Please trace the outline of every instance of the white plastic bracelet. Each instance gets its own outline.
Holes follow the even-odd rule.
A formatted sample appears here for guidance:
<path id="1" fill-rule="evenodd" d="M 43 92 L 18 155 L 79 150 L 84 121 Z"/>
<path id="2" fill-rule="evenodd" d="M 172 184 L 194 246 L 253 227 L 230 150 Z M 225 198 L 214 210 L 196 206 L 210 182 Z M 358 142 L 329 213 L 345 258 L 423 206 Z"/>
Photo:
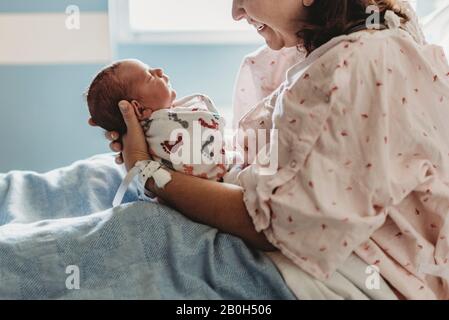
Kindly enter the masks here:
<path id="1" fill-rule="evenodd" d="M 127 190 L 129 186 L 132 182 L 135 176 L 139 175 L 139 179 L 144 191 L 146 182 L 149 178 L 153 178 L 158 188 L 163 189 L 167 183 L 171 181 L 171 175 L 167 170 L 163 169 L 160 163 L 152 160 L 148 160 L 146 161 L 138 161 L 135 165 L 128 173 L 125 177 L 120 186 L 114 198 L 113 203 L 113 207 L 120 205 Z"/>

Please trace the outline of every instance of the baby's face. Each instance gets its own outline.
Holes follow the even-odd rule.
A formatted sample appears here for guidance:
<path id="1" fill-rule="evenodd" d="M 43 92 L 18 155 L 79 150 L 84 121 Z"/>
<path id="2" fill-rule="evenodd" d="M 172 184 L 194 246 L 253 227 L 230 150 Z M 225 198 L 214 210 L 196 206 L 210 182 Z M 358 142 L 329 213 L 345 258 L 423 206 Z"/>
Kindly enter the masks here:
<path id="1" fill-rule="evenodd" d="M 137 60 L 124 61 L 120 66 L 119 75 L 127 84 L 131 85 L 134 97 L 142 111 L 150 109 L 152 111 L 163 109 L 170 108 L 176 98 L 176 92 L 171 88 L 168 77 L 164 73 L 162 69 L 152 69 L 147 65 Z"/>

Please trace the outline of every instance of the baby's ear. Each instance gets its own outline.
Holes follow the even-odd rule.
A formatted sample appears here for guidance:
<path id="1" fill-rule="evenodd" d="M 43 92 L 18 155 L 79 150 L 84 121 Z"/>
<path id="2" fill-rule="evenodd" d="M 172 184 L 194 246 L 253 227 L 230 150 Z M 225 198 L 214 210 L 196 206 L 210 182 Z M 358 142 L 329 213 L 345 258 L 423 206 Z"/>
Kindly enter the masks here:
<path id="1" fill-rule="evenodd" d="M 146 108 L 136 100 L 133 100 L 131 103 L 139 120 L 145 120 L 149 119 L 153 112 L 153 110 Z"/>
<path id="2" fill-rule="evenodd" d="M 134 100 L 132 101 L 131 102 L 132 107 L 133 106 L 135 113 L 140 121 L 141 119 L 142 121 L 143 115 L 142 113 L 144 110 L 142 106 L 138 101 Z"/>

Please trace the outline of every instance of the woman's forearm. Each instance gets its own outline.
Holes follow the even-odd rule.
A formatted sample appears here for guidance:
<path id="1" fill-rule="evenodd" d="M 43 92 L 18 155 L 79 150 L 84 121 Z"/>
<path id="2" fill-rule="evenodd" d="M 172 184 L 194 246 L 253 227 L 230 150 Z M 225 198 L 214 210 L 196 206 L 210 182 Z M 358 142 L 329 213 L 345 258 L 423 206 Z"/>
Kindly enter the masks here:
<path id="1" fill-rule="evenodd" d="M 243 201 L 243 190 L 237 186 L 215 182 L 172 171 L 172 179 L 163 190 L 156 188 L 153 179 L 147 180 L 146 187 L 169 205 L 188 217 L 192 220 L 215 227 L 221 231 L 235 235 L 259 249 L 266 250 L 273 249 L 263 233 L 256 233 Z M 123 137 L 123 148 L 116 148 L 122 150 L 124 162 L 128 170 L 141 160 L 147 160 L 151 158 L 148 152 L 148 147 L 142 127 L 139 122 L 132 106 L 129 101 L 120 101 L 119 106 L 128 131 Z"/>
<path id="2" fill-rule="evenodd" d="M 243 190 L 240 186 L 216 182 L 191 176 L 177 172 L 171 171 L 172 181 L 167 184 L 163 190 L 157 188 L 154 184 L 154 180 L 150 178 L 147 182 L 146 188 L 161 198 L 169 205 L 179 211 L 190 219 L 216 228 L 223 232 L 237 236 L 258 249 L 267 251 L 275 249 L 268 241 L 263 233 L 257 233 L 245 206 L 243 199 Z"/>

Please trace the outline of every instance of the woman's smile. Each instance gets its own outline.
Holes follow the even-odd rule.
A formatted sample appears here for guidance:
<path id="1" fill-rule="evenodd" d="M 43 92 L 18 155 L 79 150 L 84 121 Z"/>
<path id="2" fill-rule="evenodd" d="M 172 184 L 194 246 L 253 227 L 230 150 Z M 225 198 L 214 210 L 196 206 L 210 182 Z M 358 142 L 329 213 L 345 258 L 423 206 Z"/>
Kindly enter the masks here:
<path id="1" fill-rule="evenodd" d="M 247 18 L 248 23 L 256 28 L 258 32 L 260 32 L 264 30 L 266 26 L 266 25 L 262 23 L 252 19 L 253 18 Z"/>
<path id="2" fill-rule="evenodd" d="M 232 12 L 233 18 L 237 21 L 246 19 L 250 25 L 254 26 L 257 31 L 265 40 L 268 46 L 274 50 L 278 50 L 284 47 L 293 47 L 297 45 L 299 41 L 297 34 L 301 27 L 301 21 L 304 17 L 306 11 L 302 1 L 294 0 L 279 0 L 275 1 L 269 0 L 234 0 Z"/>

